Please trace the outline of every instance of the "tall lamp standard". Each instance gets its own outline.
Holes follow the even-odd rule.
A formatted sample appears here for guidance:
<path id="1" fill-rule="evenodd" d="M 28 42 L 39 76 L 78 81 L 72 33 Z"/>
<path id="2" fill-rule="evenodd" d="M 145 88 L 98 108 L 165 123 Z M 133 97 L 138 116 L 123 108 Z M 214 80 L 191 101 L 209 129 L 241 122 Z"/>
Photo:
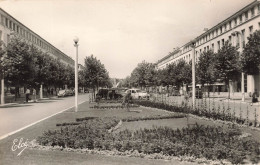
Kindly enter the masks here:
<path id="1" fill-rule="evenodd" d="M 193 108 L 195 108 L 195 91 L 196 93 L 195 86 L 196 88 L 195 81 L 195 40 L 193 40 L 192 42 L 191 40 L 192 54 L 192 100 Z"/>
<path id="2" fill-rule="evenodd" d="M 75 66 L 75 112 L 79 111 L 78 110 L 78 41 L 79 41 L 78 37 L 75 37 L 74 40 L 74 44 L 75 42 L 74 46 L 76 47 L 76 51 Z"/>

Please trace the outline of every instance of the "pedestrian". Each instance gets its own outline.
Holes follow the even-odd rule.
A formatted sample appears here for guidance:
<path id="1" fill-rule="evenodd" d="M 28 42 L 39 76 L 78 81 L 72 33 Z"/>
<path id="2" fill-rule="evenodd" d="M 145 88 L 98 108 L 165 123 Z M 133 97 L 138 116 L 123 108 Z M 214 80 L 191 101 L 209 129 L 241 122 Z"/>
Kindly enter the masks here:
<path id="1" fill-rule="evenodd" d="M 252 103 L 258 102 L 258 98 L 259 96 L 257 90 L 256 88 L 252 96 Z"/>
<path id="2" fill-rule="evenodd" d="M 36 101 L 36 89 L 34 87 L 33 92 L 33 97 L 35 103 Z"/>
<path id="3" fill-rule="evenodd" d="M 129 89 L 127 92 L 127 93 L 123 98 L 122 106 L 125 107 L 126 107 L 127 111 L 129 112 L 130 111 L 129 108 L 129 103 L 131 100 L 131 94 Z"/>
<path id="4" fill-rule="evenodd" d="M 27 88 L 26 93 L 26 102 L 30 101 L 29 100 L 30 90 L 31 89 Z"/>

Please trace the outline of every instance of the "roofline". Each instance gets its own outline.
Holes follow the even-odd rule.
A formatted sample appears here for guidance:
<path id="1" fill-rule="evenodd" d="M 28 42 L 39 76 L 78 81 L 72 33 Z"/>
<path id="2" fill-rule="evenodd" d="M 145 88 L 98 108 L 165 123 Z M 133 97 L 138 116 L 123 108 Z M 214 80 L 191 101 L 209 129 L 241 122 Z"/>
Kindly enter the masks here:
<path id="1" fill-rule="evenodd" d="M 38 37 L 43 40 L 43 41 L 47 43 L 51 46 L 56 49 L 70 59 L 74 62 L 74 61 L 71 57 L 67 55 L 63 52 L 50 43 L 44 39 L 39 35 L 26 26 L 22 23 L 16 19 L 8 13 L 3 9 L 0 7 L 0 10 L 4 12 L 6 14 L 13 19 L 26 28 L 36 35 Z"/>

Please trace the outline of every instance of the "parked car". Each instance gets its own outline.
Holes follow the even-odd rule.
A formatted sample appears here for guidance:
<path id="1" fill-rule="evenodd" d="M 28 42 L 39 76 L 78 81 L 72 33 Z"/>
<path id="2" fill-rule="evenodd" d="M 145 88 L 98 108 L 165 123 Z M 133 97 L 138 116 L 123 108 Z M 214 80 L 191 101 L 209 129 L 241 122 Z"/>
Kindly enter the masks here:
<path id="1" fill-rule="evenodd" d="M 73 96 L 74 94 L 74 92 L 72 90 L 66 89 L 68 90 L 60 90 L 58 93 L 58 97 L 60 97 Z"/>
<path id="2" fill-rule="evenodd" d="M 103 89 L 99 89 L 96 95 L 97 98 L 102 99 L 119 99 L 123 97 L 124 96 L 120 93 L 118 88 L 109 88 L 111 89 L 107 88 L 101 88 Z"/>
<path id="3" fill-rule="evenodd" d="M 150 96 L 146 91 L 143 91 L 139 89 L 130 89 L 126 91 L 126 94 L 129 90 L 133 99 L 145 99 L 149 100 Z"/>

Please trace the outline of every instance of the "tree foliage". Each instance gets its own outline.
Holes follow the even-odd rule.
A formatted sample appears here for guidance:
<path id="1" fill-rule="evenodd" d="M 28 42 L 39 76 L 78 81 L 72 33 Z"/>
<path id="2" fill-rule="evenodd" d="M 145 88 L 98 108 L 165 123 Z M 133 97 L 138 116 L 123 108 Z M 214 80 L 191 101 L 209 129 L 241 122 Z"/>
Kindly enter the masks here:
<path id="1" fill-rule="evenodd" d="M 260 31 L 258 30 L 256 31 L 248 37 L 248 42 L 246 45 L 242 54 L 241 61 L 242 65 L 242 69 L 246 74 L 253 75 L 259 74 L 260 70 Z"/>
<path id="2" fill-rule="evenodd" d="M 196 75 L 198 79 L 198 81 L 203 87 L 204 85 L 205 84 L 212 84 L 216 81 L 214 73 L 214 59 L 215 55 L 214 52 L 210 50 L 211 51 L 206 51 L 201 54 L 199 58 L 199 60 L 196 67 Z"/>
<path id="3" fill-rule="evenodd" d="M 214 66 L 216 75 L 218 79 L 228 84 L 230 80 L 234 81 L 239 79 L 241 72 L 241 67 L 239 57 L 239 53 L 236 48 L 232 46 L 227 42 L 225 42 L 225 43 L 221 49 L 220 49 L 215 57 L 215 61 Z"/>
<path id="4" fill-rule="evenodd" d="M 142 87 L 149 86 L 153 85 L 156 81 L 154 77 L 154 76 L 156 73 L 155 66 L 154 64 L 143 61 L 143 62 L 138 64 L 136 68 L 132 71 L 131 76 L 131 85 L 132 83 L 134 87 L 135 86 Z"/>
<path id="5" fill-rule="evenodd" d="M 1 75 L 4 76 L 7 85 L 11 86 L 20 87 L 26 87 L 30 86 L 38 89 L 40 85 L 43 84 L 47 87 L 50 86 L 63 88 L 65 84 L 71 87 L 74 82 L 74 70 L 72 66 L 67 66 L 58 59 L 53 58 L 47 53 L 42 51 L 32 44 L 30 44 L 25 41 L 17 36 L 13 36 L 7 46 L 5 51 L 2 46 L 0 51 L 1 63 Z"/>
<path id="6" fill-rule="evenodd" d="M 101 86 L 111 86 L 111 81 L 110 83 L 109 75 L 106 69 L 105 68 L 104 64 L 102 64 L 100 60 L 99 60 L 95 57 L 92 55 L 90 56 L 85 58 L 85 66 L 83 71 L 84 79 L 86 83 L 86 85 L 92 87 L 93 89 L 97 88 Z"/>

